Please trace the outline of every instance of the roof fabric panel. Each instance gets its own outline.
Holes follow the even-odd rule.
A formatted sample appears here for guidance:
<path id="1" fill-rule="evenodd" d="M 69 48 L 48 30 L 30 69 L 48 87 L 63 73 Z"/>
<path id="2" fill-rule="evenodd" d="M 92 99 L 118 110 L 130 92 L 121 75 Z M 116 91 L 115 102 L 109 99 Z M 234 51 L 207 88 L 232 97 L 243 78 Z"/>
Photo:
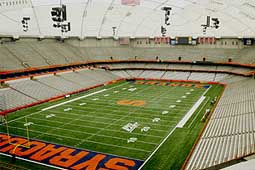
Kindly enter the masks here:
<path id="1" fill-rule="evenodd" d="M 195 36 L 213 36 L 220 37 L 224 36 L 239 37 L 254 37 L 255 33 L 255 0 L 0 0 L 0 35 L 23 36 L 63 36 L 67 37 L 72 36 L 77 36 L 82 38 L 90 36 L 103 37 L 115 36 L 118 37 L 154 37 L 162 35 L 161 26 L 166 29 L 166 36 Z M 66 20 L 57 23 L 53 20 L 52 11 L 57 8 L 61 8 L 60 13 L 66 10 Z M 169 25 L 165 25 L 166 13 L 162 8 L 171 8 L 168 18 Z M 218 28 L 214 28 L 215 17 L 219 21 Z M 206 25 L 208 15 L 210 26 L 205 29 L 202 25 Z M 24 24 L 23 19 L 28 17 L 29 19 Z"/>

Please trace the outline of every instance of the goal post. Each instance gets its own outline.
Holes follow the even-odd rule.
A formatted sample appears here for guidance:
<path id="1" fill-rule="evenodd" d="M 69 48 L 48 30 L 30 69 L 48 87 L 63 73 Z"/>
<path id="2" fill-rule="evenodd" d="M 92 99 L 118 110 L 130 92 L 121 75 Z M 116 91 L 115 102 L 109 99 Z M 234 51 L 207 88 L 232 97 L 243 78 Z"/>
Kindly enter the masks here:
<path id="1" fill-rule="evenodd" d="M 0 115 L 0 124 L 3 125 L 5 124 L 5 116 L 4 115 Z"/>
<path id="2" fill-rule="evenodd" d="M 30 140 L 29 129 L 28 121 L 26 116 L 25 118 L 25 122 L 24 124 L 25 128 L 24 131 L 25 129 L 25 135 L 26 133 L 25 137 L 27 141 L 25 144 L 12 143 L 11 140 L 11 134 L 13 133 L 10 133 L 10 128 L 11 126 L 9 124 L 9 120 L 8 122 L 7 116 L 4 116 L 2 125 L 5 126 L 7 135 L 8 135 L 9 144 L 12 145 L 16 146 L 14 147 L 16 148 L 12 151 L 15 153 L 16 149 L 19 147 L 30 148 Z M 28 126 L 25 126 L 26 125 L 28 125 Z"/>

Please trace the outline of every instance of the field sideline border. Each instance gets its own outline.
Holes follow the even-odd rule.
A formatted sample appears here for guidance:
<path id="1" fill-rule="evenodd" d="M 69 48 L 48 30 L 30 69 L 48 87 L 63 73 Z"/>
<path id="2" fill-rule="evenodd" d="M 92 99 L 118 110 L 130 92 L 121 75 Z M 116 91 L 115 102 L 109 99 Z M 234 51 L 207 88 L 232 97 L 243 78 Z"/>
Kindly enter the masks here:
<path id="1" fill-rule="evenodd" d="M 14 119 L 8 122 L 10 123 L 17 120 L 27 117 L 31 116 L 32 115 L 38 114 L 42 112 L 47 111 L 45 110 L 42 109 L 42 110 L 35 112 L 32 113 L 28 115 L 20 117 L 16 119 Z M 84 96 L 88 97 L 94 95 L 95 94 L 99 94 L 95 92 L 89 94 L 92 94 L 90 95 L 88 94 L 80 97 L 74 98 L 77 99 L 77 98 L 81 99 L 81 97 L 86 98 Z M 104 92 L 105 91 L 116 88 L 117 87 L 121 86 L 125 84 L 127 84 L 127 82 L 125 83 L 123 83 L 117 86 L 112 87 L 108 89 L 104 89 Z M 65 102 L 71 103 L 71 102 L 66 101 L 61 103 L 67 103 Z M 100 92 L 100 93 L 103 92 L 101 89 Z M 75 100 L 73 99 L 72 99 L 73 101 Z M 1 125 L 4 123 L 0 124 Z M 75 101 L 77 101 L 76 99 Z M 50 109 L 46 109 L 48 110 Z"/>
<path id="2" fill-rule="evenodd" d="M 212 86 L 210 85 L 209 89 L 208 87 L 207 89 L 201 96 L 193 106 L 186 114 L 180 122 L 178 123 L 177 127 L 179 128 L 183 128 L 188 121 L 197 110 L 204 101 L 206 98 L 206 96 L 205 96 L 209 90 L 210 90 Z"/>
<path id="3" fill-rule="evenodd" d="M 72 99 L 58 104 L 47 107 L 48 108 L 41 109 L 42 111 L 46 111 L 50 109 L 51 109 L 64 105 L 72 102 L 75 101 L 82 99 L 87 97 L 92 96 L 95 94 L 97 94 L 105 91 L 108 89 L 103 89 L 92 93 L 90 93 L 86 95 Z"/>
<path id="4" fill-rule="evenodd" d="M 114 79 L 110 81 L 104 83 L 98 84 L 93 85 L 95 86 L 90 86 L 86 88 L 84 88 L 71 92 L 58 96 L 54 96 L 54 97 L 36 102 L 13 108 L 3 111 L 0 112 L 0 116 L 4 116 L 9 114 L 10 113 L 27 108 L 44 103 L 54 100 L 62 99 L 67 95 L 75 94 L 90 90 L 99 87 L 123 81 L 133 80 L 137 80 L 156 81 L 173 82 L 186 83 L 190 83 L 209 84 L 216 84 L 225 86 L 226 84 L 218 82 L 208 81 L 210 82 L 205 81 L 187 80 L 178 80 L 166 79 L 148 78 L 120 78 L 118 79 Z"/>
<path id="5" fill-rule="evenodd" d="M 41 104 L 51 101 L 55 101 L 63 98 L 68 95 L 77 94 L 82 92 L 86 92 L 86 91 L 107 85 L 109 85 L 115 83 L 120 82 L 126 79 L 122 78 L 118 78 L 120 79 L 113 79 L 113 80 L 98 84 L 93 85 L 73 91 L 63 94 L 56 96 L 54 96 L 50 98 L 42 100 L 28 104 L 22 105 L 24 106 L 19 106 L 14 108 L 8 109 L 0 112 L 0 116 L 4 116 L 9 114 L 10 113 L 27 108 Z"/>
<path id="6" fill-rule="evenodd" d="M 153 81 L 161 81 L 170 82 L 189 83 L 209 84 L 216 84 L 224 86 L 226 86 L 226 84 L 214 82 L 206 82 L 187 80 L 169 80 L 163 79 L 143 78 L 133 78 L 133 79 L 130 80 L 136 80 Z M 47 102 L 53 99 L 62 98 L 64 97 L 62 96 L 58 96 L 50 99 L 27 105 L 22 107 L 16 108 L 2 112 L 0 112 L 0 115 L 5 115 L 12 112 L 25 108 L 40 104 Z M 138 170 L 141 170 L 143 167 L 151 158 L 159 149 L 163 144 L 176 129 L 177 127 L 178 126 L 174 127 L 166 137 L 152 153 L 139 168 Z M 131 79 L 119 79 L 117 80 L 113 80 L 108 82 L 104 84 L 97 85 L 83 89 L 79 90 L 78 91 L 69 93 L 69 94 L 73 94 L 85 91 L 99 87 L 109 84 L 111 84 L 116 83 L 123 80 L 129 80 Z M 16 119 L 9 121 L 11 122 L 36 114 L 43 112 L 43 110 L 40 110 L 40 111 L 32 113 L 28 115 L 20 117 Z M 99 93 L 104 91 L 118 87 L 122 85 L 127 84 L 127 82 L 126 82 L 108 89 L 101 90 Z M 200 137 L 206 126 L 211 116 L 210 114 L 210 116 L 200 135 L 197 139 L 200 139 Z M 220 98 L 222 95 L 224 91 L 224 89 L 217 101 L 218 104 Z M 217 104 L 216 104 L 213 109 L 214 110 L 216 108 Z M 188 159 L 184 162 L 187 164 Z M 60 105 L 62 105 L 66 104 L 66 102 L 62 102 L 65 103 Z M 76 100 L 72 99 L 75 101 L 80 100 L 78 99 Z M 57 106 L 55 107 L 61 106 L 57 104 Z M 2 155 L 6 155 L 1 153 L 0 153 Z M 20 158 L 21 160 L 24 158 Z M 72 102 L 67 102 L 69 103 L 73 102 L 71 101 Z M 212 114 L 213 111 L 210 113 Z M 196 143 L 194 144 L 197 144 L 197 140 Z M 77 97 L 80 98 L 82 97 Z M 193 147 L 192 150 L 193 152 Z M 188 156 L 187 159 L 189 158 Z"/>
<path id="7" fill-rule="evenodd" d="M 22 158 L 18 156 L 16 156 L 16 160 L 17 159 L 28 162 L 40 165 L 47 167 L 48 167 L 61 170 L 68 170 L 66 169 L 65 169 L 55 166 L 43 163 L 38 162 L 31 160 Z M 2 153 L 0 151 L 0 155 L 7 156 L 7 157 L 11 157 L 13 156 L 8 154 Z"/>
<path id="8" fill-rule="evenodd" d="M 200 139 L 208 124 L 211 118 L 211 117 L 215 110 L 221 98 L 222 97 L 227 86 L 227 84 L 220 84 L 218 85 L 223 85 L 223 89 L 217 99 L 216 104 L 215 103 L 212 109 L 209 114 L 209 116 L 206 121 L 205 125 L 203 127 L 200 131 L 198 136 L 190 151 L 183 164 L 181 168 L 181 170 L 185 170 L 187 165 L 188 165 L 188 161 L 189 162 L 194 151 L 197 146 L 199 141 L 200 141 Z"/>
<path id="9" fill-rule="evenodd" d="M 177 128 L 181 128 L 179 127 L 180 121 L 181 123 L 183 119 L 182 118 L 178 123 L 169 133 L 164 139 L 151 154 L 139 168 L 138 170 L 142 170 L 142 169 L 146 164 L 152 157 L 160 148 L 172 134 Z M 207 89 L 201 96 L 199 100 L 207 93 L 212 86 L 209 86 L 211 87 Z M 184 126 L 186 124 L 189 119 L 185 122 Z M 200 103 L 198 107 L 202 104 Z M 186 116 L 184 114 L 183 118 Z M 203 99 L 202 103 L 204 101 Z M 197 109 L 196 107 L 196 109 L 195 112 Z"/>

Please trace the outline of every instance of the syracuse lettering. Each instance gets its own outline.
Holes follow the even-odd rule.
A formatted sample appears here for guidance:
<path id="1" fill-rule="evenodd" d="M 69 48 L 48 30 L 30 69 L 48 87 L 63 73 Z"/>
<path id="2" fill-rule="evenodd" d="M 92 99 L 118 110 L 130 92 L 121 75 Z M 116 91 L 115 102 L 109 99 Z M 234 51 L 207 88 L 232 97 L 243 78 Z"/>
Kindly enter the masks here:
<path id="1" fill-rule="evenodd" d="M 48 143 L 40 141 L 30 140 L 30 147 L 26 148 L 27 147 L 18 147 L 15 151 L 16 156 L 42 163 L 55 166 L 57 167 L 75 170 L 136 170 L 142 165 L 143 161 L 135 160 L 128 159 L 115 156 L 98 153 L 90 151 L 82 150 Z M 12 136 L 8 141 L 9 136 L 5 134 L 0 133 L 0 152 L 7 154 L 13 154 L 13 151 L 16 146 L 15 145 L 19 145 L 27 146 L 28 142 L 26 139 L 19 137 Z"/>
<path id="2" fill-rule="evenodd" d="M 135 81 L 135 84 L 150 85 L 166 86 L 177 87 L 187 87 L 202 88 L 207 88 L 211 87 L 209 85 L 205 85 L 196 83 L 195 84 L 193 83 L 174 83 L 170 82 L 158 81 Z"/>

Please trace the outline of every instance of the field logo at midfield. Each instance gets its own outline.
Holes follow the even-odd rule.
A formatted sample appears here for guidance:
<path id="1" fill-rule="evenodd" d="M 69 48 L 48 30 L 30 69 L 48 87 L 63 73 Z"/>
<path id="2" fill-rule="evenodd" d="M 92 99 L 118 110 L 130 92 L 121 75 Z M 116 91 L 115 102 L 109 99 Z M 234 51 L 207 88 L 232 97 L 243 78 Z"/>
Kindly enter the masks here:
<path id="1" fill-rule="evenodd" d="M 78 149 L 73 148 L 45 142 L 36 140 L 30 140 L 30 147 L 28 148 L 20 147 L 16 148 L 15 155 L 20 158 L 37 163 L 46 165 L 60 169 L 62 168 L 66 169 L 75 170 L 82 170 L 80 169 L 87 170 L 138 170 L 143 163 L 143 161 L 130 159 L 107 154 L 99 153 L 91 151 Z M 0 153 L 9 155 L 13 155 L 13 149 L 15 149 L 15 144 L 19 145 L 24 145 L 29 141 L 26 139 L 21 137 L 13 136 L 9 136 L 6 134 L 0 133 Z M 12 144 L 8 143 L 11 142 Z"/>
<path id="2" fill-rule="evenodd" d="M 200 88 L 198 89 L 204 88 L 206 89 L 210 87 L 211 86 L 197 83 L 180 83 L 172 82 L 156 81 L 135 81 L 134 84 L 147 85 L 154 85 L 163 86 L 178 87 L 189 87 Z"/>
<path id="3" fill-rule="evenodd" d="M 122 105 L 131 106 L 135 106 L 140 107 L 145 105 L 147 103 L 145 101 L 141 100 L 121 100 L 116 102 L 118 103 L 116 104 Z"/>

